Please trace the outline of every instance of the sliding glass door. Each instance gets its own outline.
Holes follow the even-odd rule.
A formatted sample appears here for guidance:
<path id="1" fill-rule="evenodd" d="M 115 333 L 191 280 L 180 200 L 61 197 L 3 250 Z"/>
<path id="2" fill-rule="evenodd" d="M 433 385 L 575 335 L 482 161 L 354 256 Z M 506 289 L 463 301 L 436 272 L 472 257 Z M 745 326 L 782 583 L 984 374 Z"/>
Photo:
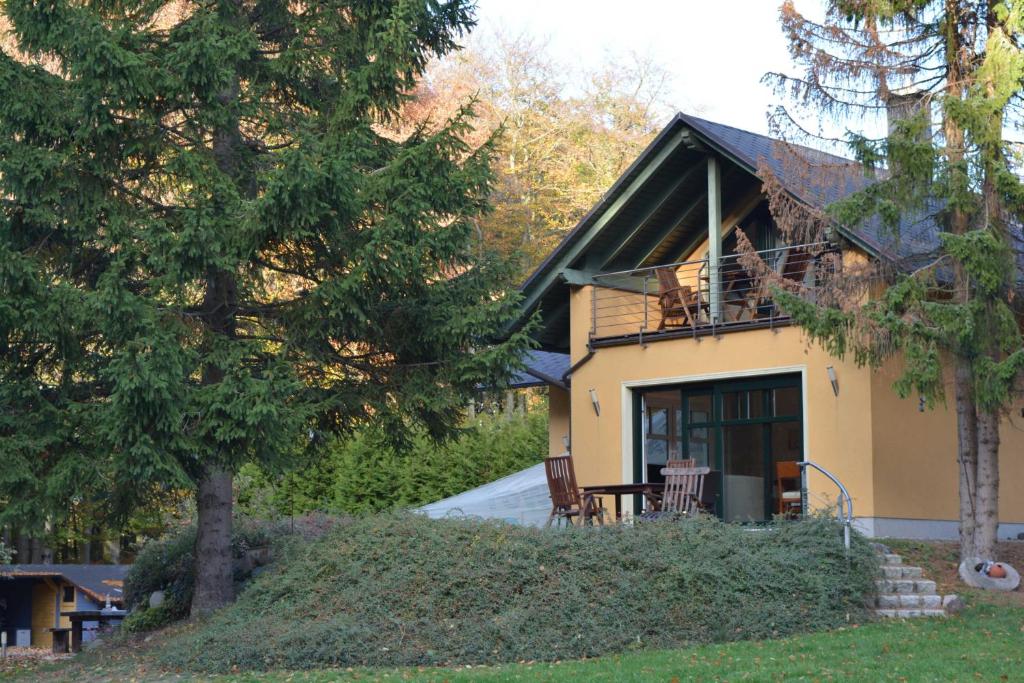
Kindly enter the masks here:
<path id="1" fill-rule="evenodd" d="M 802 404 L 799 375 L 782 375 L 767 378 L 658 388 L 641 392 L 637 407 L 643 417 L 635 457 L 637 474 L 645 481 L 662 481 L 660 470 L 668 459 L 692 458 L 697 466 L 706 466 L 720 473 L 716 513 L 726 521 L 761 522 L 782 511 L 781 500 L 785 484 L 777 475 L 776 463 L 802 459 Z"/>

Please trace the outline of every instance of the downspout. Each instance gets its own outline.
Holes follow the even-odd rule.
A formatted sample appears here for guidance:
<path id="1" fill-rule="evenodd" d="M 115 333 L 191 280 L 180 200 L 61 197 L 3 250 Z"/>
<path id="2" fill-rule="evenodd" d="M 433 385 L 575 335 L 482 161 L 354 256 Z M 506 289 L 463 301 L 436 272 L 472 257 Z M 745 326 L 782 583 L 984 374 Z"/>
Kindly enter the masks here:
<path id="1" fill-rule="evenodd" d="M 569 409 L 570 413 L 569 426 L 569 451 L 571 452 L 573 442 L 573 430 L 572 409 L 573 393 L 571 390 L 571 378 L 574 373 L 591 359 L 595 355 L 595 351 L 588 341 L 588 350 L 586 354 L 569 368 L 562 376 L 562 383 L 569 391 Z"/>
<path id="2" fill-rule="evenodd" d="M 590 360 L 595 355 L 595 351 L 588 343 L 588 352 L 578 361 L 574 364 L 562 375 L 561 382 L 564 388 L 569 388 L 571 385 L 571 377 L 576 371 Z"/>

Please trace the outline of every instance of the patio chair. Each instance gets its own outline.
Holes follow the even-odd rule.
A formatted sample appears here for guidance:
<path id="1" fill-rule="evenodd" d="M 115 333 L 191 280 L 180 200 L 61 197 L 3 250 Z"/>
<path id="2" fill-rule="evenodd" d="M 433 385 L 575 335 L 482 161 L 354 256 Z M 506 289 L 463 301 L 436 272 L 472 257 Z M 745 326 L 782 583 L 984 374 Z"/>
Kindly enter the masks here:
<path id="1" fill-rule="evenodd" d="M 704 498 L 704 489 L 705 477 L 711 472 L 709 467 L 691 468 L 672 468 L 666 467 L 661 471 L 665 478 L 665 487 L 663 493 L 661 511 L 665 513 L 676 513 L 688 515 L 696 514 L 701 508 L 701 502 Z"/>
<path id="2" fill-rule="evenodd" d="M 686 459 L 668 459 L 662 469 L 691 468 L 696 467 L 696 461 L 692 458 Z M 654 507 L 647 512 L 656 512 L 661 509 L 662 493 L 652 493 L 647 496 L 647 500 L 652 503 Z"/>
<path id="3" fill-rule="evenodd" d="M 545 461 L 545 472 L 552 502 L 552 510 L 545 526 L 549 527 L 557 518 L 571 524 L 577 518 L 581 524 L 591 524 L 596 517 L 599 524 L 603 525 L 605 512 L 600 498 L 583 494 L 577 484 L 571 455 L 567 453 L 561 455 L 548 457 Z"/>
<path id="4" fill-rule="evenodd" d="M 775 486 L 775 510 L 776 514 L 789 515 L 802 512 L 802 487 L 801 469 L 795 461 L 778 461 L 775 466 L 776 481 Z"/>
<path id="5" fill-rule="evenodd" d="M 696 328 L 699 317 L 700 310 L 709 308 L 707 302 L 700 302 L 698 297 L 690 286 L 681 285 L 675 269 L 671 267 L 662 267 L 655 270 L 659 285 L 659 304 L 661 311 L 661 320 L 657 329 L 661 331 L 670 326 L 681 326 L 688 325 L 692 328 Z M 675 320 L 681 322 L 670 322 Z"/>
<path id="6" fill-rule="evenodd" d="M 646 520 L 652 520 L 667 516 L 693 516 L 699 512 L 711 509 L 714 501 L 713 491 L 707 490 L 705 485 L 707 477 L 714 474 L 708 467 L 672 468 L 666 467 L 660 471 L 665 477 L 665 487 L 662 493 L 661 508 L 657 511 L 646 513 L 639 518 Z"/>

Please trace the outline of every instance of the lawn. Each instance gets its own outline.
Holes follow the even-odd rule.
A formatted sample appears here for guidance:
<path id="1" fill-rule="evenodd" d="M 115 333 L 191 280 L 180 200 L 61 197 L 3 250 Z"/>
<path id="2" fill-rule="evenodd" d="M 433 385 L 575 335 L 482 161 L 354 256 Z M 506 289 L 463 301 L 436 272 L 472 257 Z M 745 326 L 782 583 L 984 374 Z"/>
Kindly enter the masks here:
<path id="1" fill-rule="evenodd" d="M 947 619 L 882 622 L 844 628 L 836 631 L 772 641 L 747 642 L 658 651 L 642 651 L 584 661 L 447 669 L 337 670 L 230 675 L 202 678 L 152 671 L 146 655 L 147 645 L 114 653 L 92 652 L 73 662 L 48 665 L 18 672 L 0 669 L 0 680 L 93 682 L 133 680 L 144 681 L 206 680 L 218 683 L 241 683 L 279 681 L 318 683 L 330 681 L 548 681 L 575 680 L 598 681 L 738 681 L 817 681 L 840 680 L 875 681 L 1020 680 L 1024 666 L 1024 608 L 986 602 L 979 595 L 968 598 L 975 604 L 959 616 Z"/>

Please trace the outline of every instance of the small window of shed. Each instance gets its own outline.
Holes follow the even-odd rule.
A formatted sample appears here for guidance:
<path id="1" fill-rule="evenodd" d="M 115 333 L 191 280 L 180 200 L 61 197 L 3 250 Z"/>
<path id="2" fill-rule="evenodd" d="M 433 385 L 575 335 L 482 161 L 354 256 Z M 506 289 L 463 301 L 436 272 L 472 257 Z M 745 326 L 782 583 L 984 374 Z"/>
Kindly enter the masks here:
<path id="1" fill-rule="evenodd" d="M 66 603 L 75 602 L 75 590 L 73 586 L 64 586 L 63 591 L 62 601 Z"/>

